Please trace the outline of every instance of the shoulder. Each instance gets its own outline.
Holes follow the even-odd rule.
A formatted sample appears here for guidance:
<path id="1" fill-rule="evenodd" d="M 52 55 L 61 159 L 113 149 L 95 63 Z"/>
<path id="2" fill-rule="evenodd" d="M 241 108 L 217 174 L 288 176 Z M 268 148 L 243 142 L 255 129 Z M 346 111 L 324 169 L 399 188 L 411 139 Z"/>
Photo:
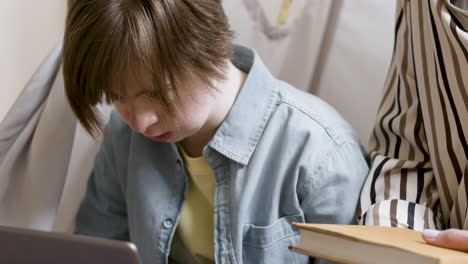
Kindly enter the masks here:
<path id="1" fill-rule="evenodd" d="M 278 93 L 276 105 L 265 130 L 262 136 L 262 150 L 279 155 L 270 155 L 275 159 L 279 156 L 282 165 L 295 169 L 297 173 L 297 183 L 299 196 L 304 198 L 312 191 L 340 177 L 340 181 L 352 181 L 357 184 L 362 177 L 367 174 L 365 155 L 360 143 L 359 138 L 353 129 L 334 108 L 319 98 L 315 96 L 299 90 L 283 82 L 278 82 Z"/>
<path id="2" fill-rule="evenodd" d="M 285 82 L 279 81 L 278 98 L 276 111 L 272 115 L 272 119 L 278 122 L 285 122 L 284 126 L 297 133 L 307 133 L 322 140 L 330 141 L 335 145 L 340 145 L 346 142 L 351 141 L 360 142 L 356 133 L 349 123 L 331 106 L 318 97 L 295 88 Z M 274 116 L 281 116 L 284 118 L 278 118 Z"/>
<path id="3" fill-rule="evenodd" d="M 365 152 L 357 134 L 348 122 L 331 106 L 316 96 L 296 89 L 285 83 L 280 83 L 277 114 L 288 116 L 283 123 L 283 129 L 287 130 L 290 138 L 288 146 L 295 145 L 301 155 L 297 165 L 300 169 L 299 190 L 301 197 L 306 197 L 311 191 L 332 181 L 337 184 L 358 190 L 361 186 L 363 179 L 367 176 L 368 168 Z"/>
<path id="4" fill-rule="evenodd" d="M 268 150 L 275 149 L 279 152 L 286 152 L 291 156 L 299 158 L 292 161 L 298 166 L 303 166 L 313 171 L 313 174 L 319 173 L 333 158 L 338 153 L 342 153 L 345 149 L 348 154 L 363 160 L 364 156 L 359 138 L 354 129 L 341 116 L 335 109 L 316 96 L 307 93 L 299 90 L 283 82 L 279 82 L 278 93 L 275 107 L 263 132 L 261 141 L 263 147 Z"/>

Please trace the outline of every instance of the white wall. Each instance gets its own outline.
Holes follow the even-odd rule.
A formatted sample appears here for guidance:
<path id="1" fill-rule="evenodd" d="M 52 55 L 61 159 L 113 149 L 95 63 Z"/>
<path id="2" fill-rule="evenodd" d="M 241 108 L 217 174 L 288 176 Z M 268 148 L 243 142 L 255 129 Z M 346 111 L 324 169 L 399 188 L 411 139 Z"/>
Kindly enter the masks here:
<path id="1" fill-rule="evenodd" d="M 23 88 L 25 84 L 40 63 L 52 48 L 58 40 L 64 27 L 64 23 L 66 6 L 67 0 L 0 0 L 0 120 L 2 120 L 10 107 Z"/>
<path id="2" fill-rule="evenodd" d="M 317 94 L 326 101 L 335 107 L 353 126 L 359 134 L 364 145 L 367 145 L 374 123 L 392 53 L 393 45 L 393 34 L 395 6 L 395 1 L 383 1 L 365 0 L 353 1 L 344 0 L 337 26 L 337 31 L 330 49 Z"/>

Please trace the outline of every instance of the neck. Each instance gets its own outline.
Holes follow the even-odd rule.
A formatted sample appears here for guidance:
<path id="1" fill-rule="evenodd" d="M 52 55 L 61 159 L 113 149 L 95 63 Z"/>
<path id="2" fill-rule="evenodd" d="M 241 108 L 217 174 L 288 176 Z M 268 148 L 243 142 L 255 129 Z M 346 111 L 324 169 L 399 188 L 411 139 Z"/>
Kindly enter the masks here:
<path id="1" fill-rule="evenodd" d="M 218 128 L 227 116 L 235 101 L 246 79 L 247 75 L 243 72 L 235 67 L 229 60 L 228 65 L 227 78 L 216 83 L 215 86 L 214 104 L 208 119 L 202 128 L 195 134 L 190 137 L 183 140 L 181 144 L 187 154 L 192 157 L 198 157 L 202 155 L 203 149 L 205 147 L 215 134 Z"/>

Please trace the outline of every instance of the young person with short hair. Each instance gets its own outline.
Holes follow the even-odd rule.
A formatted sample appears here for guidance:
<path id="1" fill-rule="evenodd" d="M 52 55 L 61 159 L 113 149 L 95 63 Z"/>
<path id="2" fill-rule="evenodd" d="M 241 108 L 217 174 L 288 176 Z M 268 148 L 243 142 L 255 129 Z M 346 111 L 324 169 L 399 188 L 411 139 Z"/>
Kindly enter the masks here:
<path id="1" fill-rule="evenodd" d="M 76 233 L 131 241 L 136 244 L 143 263 L 166 263 L 169 259 L 177 263 L 309 263 L 308 257 L 288 251 L 288 246 L 297 244 L 299 235 L 291 226 L 291 222 L 311 222 L 349 224 L 353 221 L 359 193 L 368 169 L 358 138 L 349 125 L 329 106 L 314 96 L 304 93 L 273 77 L 256 54 L 246 47 L 232 45 L 232 36 L 220 0 L 70 0 L 64 42 L 63 60 L 66 95 L 74 112 L 87 131 L 94 135 L 104 129 L 104 139 L 88 183 L 87 191 L 76 218 Z M 105 129 L 95 108 L 98 103 L 113 103 L 115 109 Z"/>

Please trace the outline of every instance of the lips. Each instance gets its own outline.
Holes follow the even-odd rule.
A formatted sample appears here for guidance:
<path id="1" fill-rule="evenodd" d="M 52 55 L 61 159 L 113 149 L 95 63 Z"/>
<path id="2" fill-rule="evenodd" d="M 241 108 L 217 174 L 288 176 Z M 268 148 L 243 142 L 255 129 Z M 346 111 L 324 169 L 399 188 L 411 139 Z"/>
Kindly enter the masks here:
<path id="1" fill-rule="evenodd" d="M 149 138 L 155 141 L 164 142 L 168 141 L 172 135 L 172 133 L 171 132 L 167 132 L 158 136 L 150 136 Z"/>

